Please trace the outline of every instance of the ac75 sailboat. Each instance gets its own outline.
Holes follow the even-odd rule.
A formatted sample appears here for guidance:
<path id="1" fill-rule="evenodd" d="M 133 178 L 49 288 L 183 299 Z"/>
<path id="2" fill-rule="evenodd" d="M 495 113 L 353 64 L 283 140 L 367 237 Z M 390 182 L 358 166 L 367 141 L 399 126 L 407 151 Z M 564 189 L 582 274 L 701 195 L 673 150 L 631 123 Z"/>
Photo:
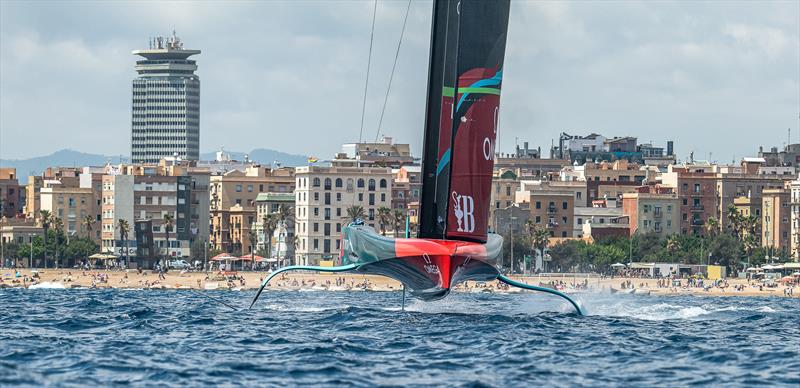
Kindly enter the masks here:
<path id="1" fill-rule="evenodd" d="M 313 270 L 327 272 L 351 272 L 386 276 L 401 282 L 416 298 L 427 301 L 441 299 L 457 284 L 466 281 L 502 281 L 512 286 L 554 294 L 566 299 L 582 314 L 579 305 L 568 296 L 553 289 L 533 286 L 515 281 L 501 274 L 496 265 L 503 243 L 502 236 L 488 232 L 488 223 L 494 155 L 510 0 L 435 0 L 434 5 L 422 171 L 423 177 L 419 230 L 417 238 L 390 238 L 382 236 L 362 222 L 354 222 L 343 228 L 342 265 L 337 267 L 291 266 L 278 269 L 263 281 L 250 306 L 254 304 L 270 280 L 281 273 L 294 270 Z"/>

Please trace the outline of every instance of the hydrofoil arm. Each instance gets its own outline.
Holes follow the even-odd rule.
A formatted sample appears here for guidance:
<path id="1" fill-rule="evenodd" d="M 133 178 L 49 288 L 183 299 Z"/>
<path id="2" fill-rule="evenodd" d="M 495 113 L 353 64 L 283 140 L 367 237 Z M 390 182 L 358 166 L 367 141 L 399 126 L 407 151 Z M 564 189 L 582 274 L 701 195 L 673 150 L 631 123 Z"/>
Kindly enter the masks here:
<path id="1" fill-rule="evenodd" d="M 290 266 L 278 269 L 271 274 L 262 282 L 258 291 L 248 309 L 251 309 L 270 280 L 279 274 L 284 272 L 300 270 L 305 270 L 334 273 L 350 271 L 358 268 L 358 265 L 354 264 L 334 267 L 306 266 Z"/>
<path id="2" fill-rule="evenodd" d="M 553 294 L 565 299 L 571 303 L 574 307 L 579 315 L 584 315 L 584 314 L 579 305 L 571 298 L 565 294 L 561 292 L 549 288 L 541 287 L 530 285 L 513 280 L 503 275 L 500 275 L 496 278 L 500 281 L 515 287 L 525 289 Z"/>

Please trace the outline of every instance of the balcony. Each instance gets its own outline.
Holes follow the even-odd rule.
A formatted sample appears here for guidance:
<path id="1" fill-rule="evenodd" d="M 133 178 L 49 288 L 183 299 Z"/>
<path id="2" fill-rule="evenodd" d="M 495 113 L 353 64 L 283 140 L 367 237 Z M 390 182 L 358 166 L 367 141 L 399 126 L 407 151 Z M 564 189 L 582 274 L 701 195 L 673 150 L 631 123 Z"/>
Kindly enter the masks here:
<path id="1" fill-rule="evenodd" d="M 654 212 L 653 215 L 653 217 L 657 219 L 661 219 L 663 216 L 663 212 Z"/>
<path id="2" fill-rule="evenodd" d="M 555 214 L 557 212 L 557 208 L 555 206 L 551 206 L 547 208 L 547 213 L 550 214 Z"/>
<path id="3" fill-rule="evenodd" d="M 702 205 L 692 205 L 690 209 L 691 209 L 692 212 L 703 212 L 704 210 L 704 206 Z"/>
<path id="4" fill-rule="evenodd" d="M 700 226 L 704 225 L 704 221 L 701 219 L 692 219 L 691 222 L 692 225 L 695 226 Z"/>

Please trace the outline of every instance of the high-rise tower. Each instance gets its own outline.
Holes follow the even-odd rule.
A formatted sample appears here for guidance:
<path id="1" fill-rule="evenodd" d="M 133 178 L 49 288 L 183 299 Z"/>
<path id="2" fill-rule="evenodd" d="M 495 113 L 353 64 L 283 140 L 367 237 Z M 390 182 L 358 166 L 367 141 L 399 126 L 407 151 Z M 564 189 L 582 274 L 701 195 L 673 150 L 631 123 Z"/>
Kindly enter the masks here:
<path id="1" fill-rule="evenodd" d="M 135 68 L 139 75 L 132 83 L 132 137 L 131 158 L 133 163 L 157 163 L 161 158 L 175 156 L 189 160 L 199 160 L 199 122 L 200 84 L 199 77 L 194 73 L 197 69 L 196 61 L 188 59 L 192 55 L 200 54 L 200 50 L 183 49 L 183 44 L 173 31 L 173 36 L 152 38 L 149 44 L 149 49 L 135 50 L 131 53 L 145 58 L 136 62 Z"/>

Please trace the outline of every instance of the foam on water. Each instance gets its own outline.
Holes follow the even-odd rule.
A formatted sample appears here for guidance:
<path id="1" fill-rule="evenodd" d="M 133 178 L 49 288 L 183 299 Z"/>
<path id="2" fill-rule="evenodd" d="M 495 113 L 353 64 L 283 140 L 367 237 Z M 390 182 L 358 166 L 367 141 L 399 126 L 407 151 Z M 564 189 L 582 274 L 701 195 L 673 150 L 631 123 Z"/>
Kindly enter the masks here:
<path id="1" fill-rule="evenodd" d="M 58 282 L 52 282 L 46 281 L 39 283 L 30 285 L 28 288 L 31 289 L 66 289 L 66 288 L 62 283 Z"/>

